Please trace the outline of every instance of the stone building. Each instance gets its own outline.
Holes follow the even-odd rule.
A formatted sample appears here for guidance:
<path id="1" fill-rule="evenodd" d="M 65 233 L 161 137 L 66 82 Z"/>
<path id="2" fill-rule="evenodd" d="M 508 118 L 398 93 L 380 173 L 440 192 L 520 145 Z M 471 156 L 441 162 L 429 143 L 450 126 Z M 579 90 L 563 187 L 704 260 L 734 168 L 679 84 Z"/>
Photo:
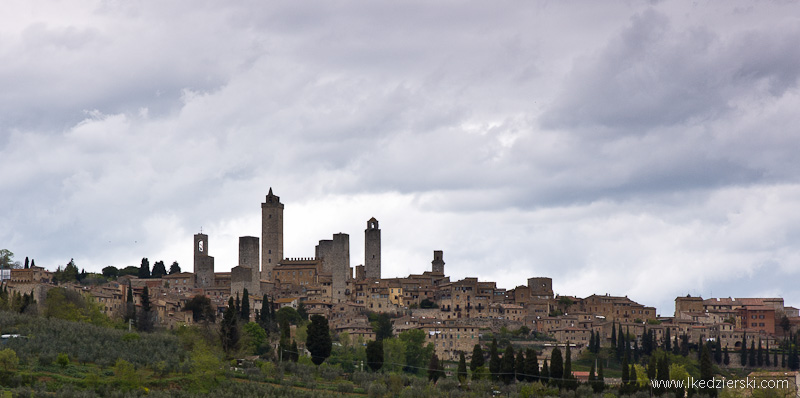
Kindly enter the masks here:
<path id="1" fill-rule="evenodd" d="M 349 234 L 338 233 L 333 235 L 333 240 L 320 240 L 315 249 L 316 258 L 322 260 L 322 272 L 331 274 L 331 290 L 332 302 L 336 303 L 346 301 L 350 293 L 348 287 L 348 283 L 352 278 L 350 263 L 349 240 Z"/>
<path id="2" fill-rule="evenodd" d="M 214 281 L 215 277 L 214 272 L 214 258 L 209 255 L 208 235 L 200 233 L 194 235 L 194 265 L 195 287 L 202 288 L 210 288 L 214 286 Z"/>
<path id="3" fill-rule="evenodd" d="M 283 215 L 284 205 L 280 202 L 280 198 L 274 194 L 271 187 L 267 196 L 265 202 L 261 204 L 262 212 L 261 273 L 261 279 L 272 280 L 272 270 L 283 258 Z"/>
<path id="4" fill-rule="evenodd" d="M 439 321 L 431 323 L 421 323 L 422 330 L 426 332 L 426 345 L 432 342 L 436 354 L 441 360 L 450 361 L 458 361 L 460 352 L 464 352 L 466 357 L 471 355 L 473 348 L 479 341 L 479 328 L 472 325 L 464 321 Z"/>
<path id="5" fill-rule="evenodd" d="M 371 279 L 381 279 L 381 231 L 377 220 L 374 217 L 367 221 L 367 227 L 365 230 L 365 260 L 364 265 L 365 277 Z"/>
<path id="6" fill-rule="evenodd" d="M 444 267 L 445 263 L 443 260 L 443 250 L 434 250 L 434 258 L 431 263 L 432 265 L 431 272 L 436 273 L 444 275 Z"/>

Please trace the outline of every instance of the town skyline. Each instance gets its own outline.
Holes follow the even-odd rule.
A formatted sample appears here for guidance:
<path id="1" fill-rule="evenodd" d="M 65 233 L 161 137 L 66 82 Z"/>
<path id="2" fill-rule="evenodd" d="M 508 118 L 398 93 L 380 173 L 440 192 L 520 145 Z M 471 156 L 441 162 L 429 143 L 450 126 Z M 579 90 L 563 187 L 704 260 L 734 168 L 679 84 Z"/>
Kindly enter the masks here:
<path id="1" fill-rule="evenodd" d="M 236 265 L 238 236 L 259 235 L 259 203 L 271 185 L 286 203 L 285 255 L 311 258 L 317 241 L 340 231 L 351 236 L 351 265 L 361 264 L 364 222 L 373 216 L 381 222 L 384 276 L 404 276 L 427 268 L 432 250 L 443 250 L 451 278 L 477 277 L 511 289 L 527 276 L 551 276 L 556 293 L 626 295 L 668 314 L 676 296 L 783 297 L 787 303 L 800 303 L 796 282 L 800 272 L 800 167 L 793 150 L 799 146 L 800 64 L 798 9 L 793 2 L 678 4 L 664 2 L 483 5 L 410 3 L 273 4 L 118 4 L 98 1 L 78 4 L 10 2 L 0 20 L 1 61 L 0 176 L 0 246 L 51 270 L 73 258 L 80 267 L 97 272 L 105 266 L 137 265 L 142 258 L 191 265 L 191 238 L 203 228 L 222 271 Z"/>

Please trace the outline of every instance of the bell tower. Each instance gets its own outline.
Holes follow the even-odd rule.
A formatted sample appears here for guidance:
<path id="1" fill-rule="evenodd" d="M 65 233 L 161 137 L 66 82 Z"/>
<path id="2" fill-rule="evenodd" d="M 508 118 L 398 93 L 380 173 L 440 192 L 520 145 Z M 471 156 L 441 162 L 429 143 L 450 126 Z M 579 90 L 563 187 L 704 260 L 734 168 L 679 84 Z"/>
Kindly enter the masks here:
<path id="1" fill-rule="evenodd" d="M 364 262 L 365 268 L 365 277 L 369 279 L 381 279 L 381 231 L 378 222 L 374 217 L 367 221 L 367 227 L 365 231 L 365 258 Z"/>

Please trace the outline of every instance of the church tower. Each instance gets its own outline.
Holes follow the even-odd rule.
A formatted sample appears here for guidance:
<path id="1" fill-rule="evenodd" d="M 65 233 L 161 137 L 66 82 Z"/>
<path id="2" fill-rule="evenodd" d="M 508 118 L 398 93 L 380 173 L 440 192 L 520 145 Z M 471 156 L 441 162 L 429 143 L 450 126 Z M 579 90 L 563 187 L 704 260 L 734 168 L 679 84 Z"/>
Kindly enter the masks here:
<path id="1" fill-rule="evenodd" d="M 365 258 L 364 262 L 365 268 L 365 276 L 369 279 L 381 279 L 381 231 L 378 222 L 374 217 L 367 221 L 367 228 L 365 231 Z"/>
<path id="2" fill-rule="evenodd" d="M 265 202 L 261 204 L 262 210 L 262 236 L 261 259 L 261 279 L 273 280 L 272 270 L 283 258 L 283 215 L 284 205 L 280 202 L 280 198 L 274 194 L 271 187 L 266 197 Z"/>
<path id="3" fill-rule="evenodd" d="M 214 280 L 214 258 L 208 255 L 208 235 L 200 233 L 194 235 L 194 265 L 195 287 L 202 288 L 208 288 L 213 286 Z"/>

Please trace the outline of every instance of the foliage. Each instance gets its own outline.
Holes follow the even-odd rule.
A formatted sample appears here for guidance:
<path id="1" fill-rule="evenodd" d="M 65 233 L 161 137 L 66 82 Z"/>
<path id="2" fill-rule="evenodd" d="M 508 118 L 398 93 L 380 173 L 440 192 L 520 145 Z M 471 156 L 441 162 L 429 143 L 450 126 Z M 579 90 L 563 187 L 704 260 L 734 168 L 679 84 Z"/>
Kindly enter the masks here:
<path id="1" fill-rule="evenodd" d="M 473 351 L 470 364 L 470 371 L 475 372 L 477 368 L 484 365 L 484 356 L 483 351 L 479 343 L 473 347 Z"/>
<path id="2" fill-rule="evenodd" d="M 119 275 L 119 270 L 117 267 L 111 266 L 107 266 L 102 269 L 102 275 L 110 279 L 116 279 Z"/>
<path id="3" fill-rule="evenodd" d="M 151 276 L 153 278 L 160 278 L 167 274 L 166 266 L 165 265 L 163 261 L 159 261 L 155 262 L 152 269 Z"/>
<path id="4" fill-rule="evenodd" d="M 436 383 L 439 379 L 439 378 L 444 376 L 444 371 L 443 366 L 440 362 L 438 356 L 434 353 L 431 357 L 427 368 L 428 380 Z"/>
<path id="5" fill-rule="evenodd" d="M 323 362 L 330 356 L 332 348 L 332 340 L 331 338 L 327 319 L 320 315 L 313 315 L 311 318 L 311 324 L 308 326 L 307 335 L 306 347 L 311 354 L 311 358 L 314 364 L 319 365 Z"/>
<path id="6" fill-rule="evenodd" d="M 376 335 L 376 340 L 382 340 L 386 338 L 391 338 L 393 335 L 393 326 L 390 318 L 388 314 L 384 313 L 380 313 L 375 317 L 375 321 L 371 322 L 371 325 Z"/>
<path id="7" fill-rule="evenodd" d="M 270 347 L 267 334 L 256 322 L 248 322 L 242 327 L 244 336 L 246 336 L 247 350 L 250 354 L 261 355 L 269 352 Z"/>
<path id="8" fill-rule="evenodd" d="M 367 343 L 366 351 L 367 363 L 370 369 L 374 371 L 378 371 L 383 365 L 384 359 L 383 340 L 376 340 Z"/>
<path id="9" fill-rule="evenodd" d="M 137 330 L 145 332 L 149 332 L 153 331 L 154 325 L 154 315 L 152 311 L 152 308 L 149 295 L 149 290 L 147 286 L 144 286 L 142 292 L 140 299 L 142 309 L 138 312 L 137 326 Z"/>
<path id="10" fill-rule="evenodd" d="M 150 278 L 151 275 L 149 261 L 147 258 L 142 258 L 140 267 L 139 268 L 138 273 L 138 277 L 141 279 L 145 279 Z"/>
<path id="11" fill-rule="evenodd" d="M 16 371 L 19 364 L 19 359 L 15 351 L 9 348 L 5 348 L 7 349 L 0 350 L 0 371 L 5 372 L 12 372 Z"/>
<path id="12" fill-rule="evenodd" d="M 63 269 L 59 266 L 53 274 L 52 281 L 57 284 L 69 282 L 77 282 L 79 279 L 79 271 L 72 258 L 68 263 Z"/>
<path id="13" fill-rule="evenodd" d="M 174 261 L 170 267 L 169 271 L 169 275 L 181 273 L 181 269 L 177 261 Z"/>
<path id="14" fill-rule="evenodd" d="M 193 320 L 195 322 L 215 322 L 216 318 L 216 312 L 213 307 L 209 298 L 204 295 L 196 295 L 184 305 L 184 310 L 192 310 Z"/>
<path id="15" fill-rule="evenodd" d="M 231 353 L 237 349 L 240 337 L 238 321 L 238 315 L 235 308 L 232 296 L 229 300 L 228 305 L 223 315 L 220 327 L 220 334 L 223 350 L 227 353 Z"/>
<path id="16" fill-rule="evenodd" d="M 241 320 L 245 322 L 249 321 L 251 311 L 250 307 L 249 294 L 247 288 L 243 288 L 243 294 L 240 309 L 240 316 Z"/>
<path id="17" fill-rule="evenodd" d="M 111 321 L 107 316 L 103 314 L 99 306 L 90 296 L 85 296 L 78 292 L 63 288 L 57 287 L 49 290 L 46 295 L 44 310 L 43 315 L 49 318 L 57 318 L 72 321 L 88 322 L 100 326 L 107 326 L 111 325 Z"/>
<path id="18" fill-rule="evenodd" d="M 0 249 L 0 268 L 7 269 L 14 268 L 15 262 L 13 261 L 14 253 L 7 249 Z"/>
<path id="19" fill-rule="evenodd" d="M 425 370 L 424 366 L 430 359 L 433 352 L 433 348 L 432 344 L 425 346 L 425 339 L 426 335 L 424 331 L 420 329 L 413 329 L 402 332 L 399 337 L 405 344 L 405 364 L 404 371 L 408 373 L 413 373 L 422 374 Z"/>
<path id="20" fill-rule="evenodd" d="M 302 323 L 302 318 L 294 308 L 287 306 L 279 309 L 276 313 L 276 320 L 279 324 L 285 320 L 292 324 L 296 325 Z"/>

